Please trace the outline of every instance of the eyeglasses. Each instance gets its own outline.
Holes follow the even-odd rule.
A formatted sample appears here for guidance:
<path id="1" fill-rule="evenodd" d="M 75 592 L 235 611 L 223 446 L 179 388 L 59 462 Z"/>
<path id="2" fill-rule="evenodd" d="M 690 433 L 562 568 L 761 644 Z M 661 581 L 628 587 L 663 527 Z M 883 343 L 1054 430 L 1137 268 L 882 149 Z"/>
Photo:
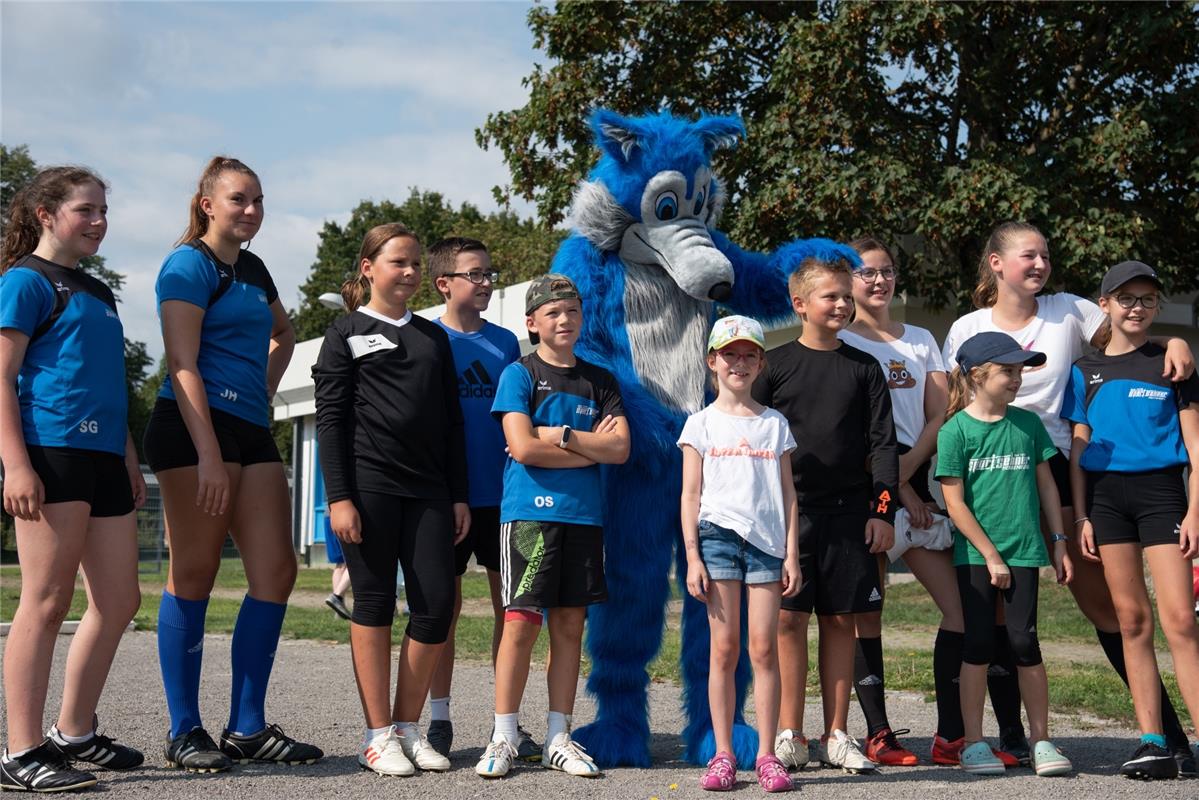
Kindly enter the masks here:
<path id="1" fill-rule="evenodd" d="M 1158 305 L 1159 299 L 1158 294 L 1149 294 L 1140 296 L 1128 294 L 1121 294 L 1116 296 L 1115 300 L 1120 307 L 1124 309 L 1132 309 L 1139 303 L 1144 309 L 1153 309 Z"/>
<path id="2" fill-rule="evenodd" d="M 897 271 L 892 268 L 877 269 L 869 268 L 856 270 L 854 274 L 868 283 L 872 283 L 880 276 L 886 281 L 894 281 L 897 276 Z"/>
<path id="3" fill-rule="evenodd" d="M 457 272 L 445 273 L 445 277 L 462 277 L 467 278 L 472 284 L 482 284 L 486 282 L 493 284 L 497 283 L 501 273 L 497 271 L 490 271 L 486 272 L 478 271 L 472 271 L 470 272 Z"/>
<path id="4" fill-rule="evenodd" d="M 761 354 L 755 351 L 743 352 L 737 352 L 727 349 L 725 350 L 717 351 L 717 355 L 727 364 L 733 364 L 743 360 L 749 363 L 756 363 L 761 359 Z"/>

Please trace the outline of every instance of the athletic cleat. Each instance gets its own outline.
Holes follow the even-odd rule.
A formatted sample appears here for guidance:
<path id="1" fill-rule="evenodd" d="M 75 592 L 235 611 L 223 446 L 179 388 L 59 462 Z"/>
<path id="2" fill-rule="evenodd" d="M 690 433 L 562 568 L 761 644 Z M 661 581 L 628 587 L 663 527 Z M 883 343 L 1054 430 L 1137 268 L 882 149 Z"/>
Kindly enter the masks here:
<path id="1" fill-rule="evenodd" d="M 774 748 L 776 755 L 785 768 L 790 769 L 801 770 L 810 764 L 809 741 L 803 736 L 801 732 L 790 729 L 784 729 L 776 736 Z"/>
<path id="2" fill-rule="evenodd" d="M 867 758 L 881 766 L 916 766 L 919 760 L 917 756 L 899 743 L 897 736 L 911 732 L 908 728 L 893 732 L 888 726 L 867 739 L 865 754 Z"/>
<path id="3" fill-rule="evenodd" d="M 351 620 L 351 611 L 346 605 L 343 598 L 336 594 L 331 593 L 325 600 L 325 604 L 333 610 L 335 614 L 345 620 Z"/>
<path id="4" fill-rule="evenodd" d="M 1069 759 L 1063 755 L 1059 749 L 1048 740 L 1043 740 L 1036 743 L 1032 755 L 1032 762 L 1035 773 L 1039 776 L 1048 777 L 1065 775 L 1073 771 L 1073 766 Z"/>
<path id="5" fill-rule="evenodd" d="M 518 726 L 518 740 L 516 748 L 517 759 L 523 762 L 530 763 L 541 763 L 543 756 L 543 749 L 523 727 Z"/>
<path id="6" fill-rule="evenodd" d="M 81 761 L 110 770 L 126 770 L 140 766 L 144 761 L 144 755 L 139 751 L 131 747 L 116 743 L 114 739 L 96 732 L 99 720 L 93 716 L 93 736 L 83 743 L 70 743 L 61 738 L 62 734 L 55 726 L 51 728 L 47 740 L 62 756 L 70 761 Z"/>
<path id="7" fill-rule="evenodd" d="M 1189 743 L 1183 742 L 1171 750 L 1175 761 L 1178 766 L 1178 777 L 1188 779 L 1197 777 L 1196 760 Z"/>
<path id="8" fill-rule="evenodd" d="M 407 726 L 402 730 L 396 727 L 396 734 L 405 755 L 416 767 L 424 771 L 442 772 L 450 770 L 450 761 L 446 756 L 438 752 L 416 726 Z"/>
<path id="9" fill-rule="evenodd" d="M 1141 742 L 1130 759 L 1122 764 L 1118 773 L 1127 778 L 1142 780 L 1155 780 L 1172 779 L 1178 777 L 1178 765 L 1173 754 L 1168 750 L 1150 742 Z"/>
<path id="10" fill-rule="evenodd" d="M 1000 731 L 1000 745 L 997 750 L 1006 766 L 1030 766 L 1031 751 L 1029 743 L 1022 729 L 1016 727 Z M 1007 754 L 1011 758 L 1006 760 L 1002 754 Z M 1015 764 L 1009 763 L 1010 759 L 1015 759 Z"/>
<path id="11" fill-rule="evenodd" d="M 7 790 L 42 792 L 56 792 L 78 790 L 96 785 L 97 779 L 93 774 L 74 769 L 66 758 L 46 739 L 33 749 L 18 757 L 10 757 L 6 749 L 0 761 L 0 788 Z"/>
<path id="12" fill-rule="evenodd" d="M 756 761 L 755 768 L 759 785 L 767 793 L 790 792 L 793 788 L 793 783 L 786 769 L 777 756 L 771 755 L 760 756 Z"/>
<path id="13" fill-rule="evenodd" d="M 451 751 L 453 739 L 453 726 L 451 720 L 430 720 L 426 739 L 436 752 L 448 758 Z"/>
<path id="14" fill-rule="evenodd" d="M 269 724 L 257 734 L 246 736 L 237 735 L 226 730 L 221 733 L 220 750 L 233 761 L 243 764 L 254 762 L 279 763 L 291 765 L 312 764 L 324 756 L 323 751 L 316 746 L 300 742 L 286 735 L 278 725 Z"/>
<path id="15" fill-rule="evenodd" d="M 489 742 L 475 768 L 476 774 L 486 778 L 498 778 L 506 776 L 510 771 L 517 756 L 516 749 L 505 739 Z"/>
<path id="16" fill-rule="evenodd" d="M 178 768 L 189 772 L 206 773 L 224 772 L 232 767 L 232 760 L 220 750 L 207 732 L 201 727 L 197 727 L 170 740 L 165 750 L 166 765 L 170 768 Z"/>
<path id="17" fill-rule="evenodd" d="M 985 775 L 999 775 L 1004 774 L 1006 768 L 1003 762 L 986 742 L 978 741 L 964 747 L 960 753 L 960 766 L 962 770 L 970 774 Z"/>
<path id="18" fill-rule="evenodd" d="M 582 777 L 598 777 L 601 773 L 598 767 L 581 745 L 571 739 L 568 731 L 557 734 L 553 742 L 547 744 L 544 749 L 542 763 L 550 768 L 560 770 L 572 775 Z"/>
<path id="19" fill-rule="evenodd" d="M 728 791 L 734 788 L 736 780 L 736 773 L 735 762 L 731 754 L 724 752 L 719 752 L 714 755 L 707 764 L 706 770 L 700 780 L 701 789 L 709 791 Z"/>
<path id="20" fill-rule="evenodd" d="M 823 764 L 832 767 L 839 767 L 848 773 L 859 774 L 876 771 L 878 765 L 869 759 L 862 753 L 856 740 L 837 729 L 830 736 L 822 737 L 820 745 L 820 759 Z"/>
<path id="21" fill-rule="evenodd" d="M 370 770 L 382 775 L 403 777 L 415 774 L 416 768 L 405 754 L 394 728 L 390 726 L 385 732 L 374 737 L 358 755 L 358 762 L 363 769 Z"/>

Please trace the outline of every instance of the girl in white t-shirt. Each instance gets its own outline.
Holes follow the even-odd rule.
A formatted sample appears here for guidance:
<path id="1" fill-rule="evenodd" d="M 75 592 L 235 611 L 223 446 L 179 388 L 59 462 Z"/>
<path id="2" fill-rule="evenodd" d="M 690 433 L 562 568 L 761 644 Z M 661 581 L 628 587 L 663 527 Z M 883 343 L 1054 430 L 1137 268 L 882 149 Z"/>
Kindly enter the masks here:
<path id="1" fill-rule="evenodd" d="M 1073 362 L 1082 355 L 1084 345 L 1103 346 L 1107 337 L 1106 317 L 1095 303 L 1071 293 L 1042 293 L 1049 280 L 1052 268 L 1046 239 L 1037 228 L 1025 222 L 1009 221 L 994 228 L 984 248 L 973 298 L 977 310 L 955 321 L 942 348 L 946 368 L 956 367 L 955 354 L 963 342 L 981 331 L 999 331 L 1009 334 L 1025 349 L 1035 349 L 1048 355 L 1044 366 L 1026 369 L 1014 405 L 1038 414 L 1060 452 L 1049 461 L 1062 500 L 1070 498 L 1069 469 L 1070 431 L 1059 413 Z M 1070 589 L 1081 611 L 1096 628 L 1098 639 L 1112 665 L 1127 684 L 1119 624 L 1101 566 L 1084 558 L 1073 536 L 1067 546 L 1076 571 Z M 1195 762 L 1164 687 L 1162 687 L 1163 713 L 1167 737 L 1184 771 L 1194 774 Z M 1179 381 L 1194 372 L 1194 360 L 1185 340 L 1160 338 L 1155 340 L 1166 348 L 1165 374 Z M 1050 522 L 1043 532 L 1060 529 L 1077 531 L 1075 508 L 1064 505 L 1061 522 Z M 1023 732 L 1016 730 L 1020 737 L 1001 732 L 1006 751 L 1022 744 Z"/>
<path id="2" fill-rule="evenodd" d="M 759 323 L 746 317 L 732 316 L 717 320 L 709 337 L 707 363 L 717 382 L 716 401 L 687 419 L 677 444 L 683 451 L 683 486 L 680 512 L 688 565 L 687 592 L 707 605 L 710 634 L 709 700 L 716 751 L 700 781 L 702 789 L 727 791 L 734 786 L 737 758 L 733 754 L 733 723 L 736 710 L 735 673 L 740 654 L 741 594 L 747 597 L 748 645 L 754 676 L 754 696 L 759 739 L 755 768 L 760 786 L 768 792 L 790 791 L 792 781 L 774 752 L 774 733 L 778 721 L 781 685 L 776 645 L 780 598 L 797 594 L 802 585 L 798 553 L 798 511 L 789 455 L 796 445 L 785 416 L 752 400 L 751 387 L 765 365 L 765 338 Z"/>

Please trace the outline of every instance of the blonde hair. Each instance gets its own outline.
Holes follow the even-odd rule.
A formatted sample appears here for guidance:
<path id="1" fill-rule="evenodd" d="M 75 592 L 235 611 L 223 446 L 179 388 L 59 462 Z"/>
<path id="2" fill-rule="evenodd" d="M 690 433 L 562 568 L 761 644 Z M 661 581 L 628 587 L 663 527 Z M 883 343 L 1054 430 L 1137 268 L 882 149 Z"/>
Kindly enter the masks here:
<path id="1" fill-rule="evenodd" d="M 1045 238 L 1041 231 L 1031 224 L 1023 221 L 1007 221 L 993 229 L 983 249 L 979 262 L 977 283 L 971 297 L 976 308 L 990 308 L 996 304 L 998 296 L 998 282 L 996 274 L 990 265 L 990 255 L 1002 253 L 1012 246 L 1012 241 L 1016 236 L 1027 233 L 1034 233 Z"/>
<path id="2" fill-rule="evenodd" d="M 954 367 L 949 376 L 949 400 L 945 416 L 946 420 L 966 407 L 971 401 L 977 385 L 988 377 L 995 365 L 991 361 L 971 368 L 968 372 L 963 371 L 960 365 Z"/>
<path id="3" fill-rule="evenodd" d="M 254 179 L 261 187 L 261 182 L 255 172 L 240 160 L 227 156 L 219 155 L 213 157 L 202 172 L 195 192 L 190 202 L 188 224 L 185 231 L 175 245 L 199 239 L 208 231 L 209 220 L 201 206 L 202 197 L 211 196 L 218 180 L 227 172 L 234 172 L 246 175 Z"/>
<path id="4" fill-rule="evenodd" d="M 843 275 L 848 278 L 852 278 L 852 266 L 849 261 L 843 258 L 828 260 L 812 256 L 804 259 L 788 279 L 788 289 L 791 297 L 799 297 L 806 300 L 814 289 L 816 283 L 822 276 L 831 275 Z"/>
<path id="5" fill-rule="evenodd" d="M 70 196 L 76 187 L 91 182 L 107 192 L 108 186 L 95 172 L 83 166 L 58 166 L 45 168 L 37 172 L 32 181 L 15 193 L 10 203 L 8 217 L 4 222 L 3 242 L 0 246 L 0 272 L 6 271 L 17 261 L 34 252 L 40 240 L 43 228 L 37 218 L 37 210 L 42 207 L 52 216 Z"/>
<path id="6" fill-rule="evenodd" d="M 361 266 L 363 260 L 372 261 L 377 257 L 384 246 L 393 238 L 404 237 L 410 238 L 420 245 L 419 239 L 415 233 L 401 222 L 379 224 L 367 231 L 363 239 L 354 267 L 353 274 L 343 284 L 340 291 L 348 311 L 353 311 L 362 305 L 370 290 L 370 282 L 362 272 Z"/>

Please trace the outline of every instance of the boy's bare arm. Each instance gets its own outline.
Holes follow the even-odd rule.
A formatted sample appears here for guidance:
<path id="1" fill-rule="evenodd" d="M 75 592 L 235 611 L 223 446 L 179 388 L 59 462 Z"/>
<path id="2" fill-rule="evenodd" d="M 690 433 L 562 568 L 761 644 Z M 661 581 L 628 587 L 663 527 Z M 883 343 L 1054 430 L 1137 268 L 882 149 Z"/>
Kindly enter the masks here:
<path id="1" fill-rule="evenodd" d="M 534 430 L 530 416 L 517 412 L 507 412 L 502 419 L 502 425 L 509 453 L 516 461 L 524 465 L 548 468 L 573 468 L 590 466 L 597 462 L 580 454 L 558 447 L 556 439 L 552 442 L 538 437 Z M 541 428 L 537 431 L 554 430 Z"/>
<path id="2" fill-rule="evenodd" d="M 608 416 L 597 425 L 596 430 L 588 432 L 580 431 L 573 431 L 567 446 L 568 450 L 580 454 L 598 463 L 611 464 L 620 464 L 625 462 L 629 456 L 630 444 L 629 430 L 626 418 Z"/>

